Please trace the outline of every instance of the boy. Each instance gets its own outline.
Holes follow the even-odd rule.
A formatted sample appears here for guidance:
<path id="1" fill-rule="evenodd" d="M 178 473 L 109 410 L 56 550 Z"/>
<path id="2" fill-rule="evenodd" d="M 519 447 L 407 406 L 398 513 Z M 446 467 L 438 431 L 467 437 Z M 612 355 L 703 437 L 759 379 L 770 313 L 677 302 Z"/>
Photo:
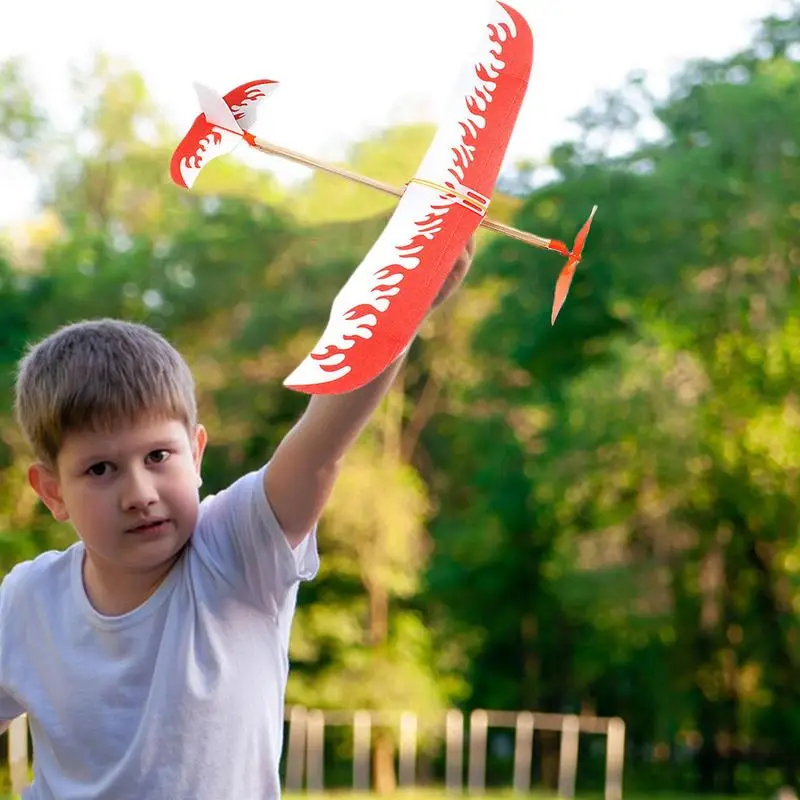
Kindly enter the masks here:
<path id="1" fill-rule="evenodd" d="M 206 433 L 197 421 L 192 377 L 183 359 L 161 336 L 143 326 L 103 319 L 64 327 L 29 351 L 20 366 L 17 387 L 17 417 L 37 456 L 29 472 L 30 483 L 56 520 L 73 524 L 79 540 L 64 552 L 49 552 L 13 568 L 0 586 L 0 722 L 27 712 L 34 742 L 34 779 L 26 800 L 261 800 L 278 797 L 289 634 L 299 581 L 313 579 L 318 567 L 316 527 L 344 456 L 397 375 L 400 359 L 370 384 L 348 395 L 312 397 L 305 413 L 263 468 L 240 478 L 219 494 L 199 501 L 198 490 Z M 437 306 L 457 289 L 470 267 L 474 246 L 472 240 L 453 268 L 437 300 Z"/>

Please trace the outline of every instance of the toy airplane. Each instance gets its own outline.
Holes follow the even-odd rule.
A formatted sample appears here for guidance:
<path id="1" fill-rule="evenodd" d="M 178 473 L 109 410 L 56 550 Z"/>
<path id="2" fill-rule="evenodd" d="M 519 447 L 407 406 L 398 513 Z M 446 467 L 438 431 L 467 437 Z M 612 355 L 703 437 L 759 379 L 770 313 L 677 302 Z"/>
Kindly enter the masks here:
<path id="1" fill-rule="evenodd" d="M 389 366 L 409 345 L 438 294 L 452 266 L 479 225 L 568 258 L 557 280 L 551 320 L 553 324 L 566 299 L 597 207 L 577 235 L 572 251 L 562 242 L 530 234 L 488 219 L 486 212 L 528 84 L 533 54 L 533 36 L 523 16 L 508 4 L 497 2 L 456 92 L 452 108 L 442 122 L 416 174 L 402 190 L 256 138 L 250 131 L 256 120 L 257 107 L 277 86 L 277 81 L 259 80 L 243 84 L 222 97 L 208 87 L 194 84 L 202 112 L 172 155 L 171 180 L 189 190 L 205 165 L 218 156 L 228 154 L 243 141 L 250 147 L 355 181 L 401 198 L 386 227 L 333 301 L 328 323 L 316 346 L 283 382 L 288 388 L 310 394 L 345 393 L 367 384 Z"/>

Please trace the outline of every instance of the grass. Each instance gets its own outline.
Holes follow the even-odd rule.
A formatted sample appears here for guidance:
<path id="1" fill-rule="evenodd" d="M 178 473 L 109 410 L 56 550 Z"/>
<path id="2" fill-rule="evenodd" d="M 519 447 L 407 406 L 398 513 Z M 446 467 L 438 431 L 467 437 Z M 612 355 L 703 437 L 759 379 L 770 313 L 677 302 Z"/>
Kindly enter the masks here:
<path id="1" fill-rule="evenodd" d="M 629 793 L 623 790 L 623 800 L 734 800 L 726 796 L 687 794 L 668 792 Z M 284 800 L 377 800 L 378 796 L 370 793 L 359 793 L 346 790 L 340 791 L 329 791 L 318 794 L 305 794 L 283 793 Z M 402 790 L 379 800 L 452 800 L 453 796 L 448 794 L 443 790 L 431 789 L 419 789 L 415 790 Z M 509 790 L 503 791 L 486 791 L 481 800 L 520 800 L 520 796 Z M 603 792 L 580 792 L 576 793 L 575 800 L 603 800 Z M 557 795 L 535 791 L 525 796 L 529 800 L 558 800 Z M 735 800 L 763 800 L 763 798 L 749 798 L 739 795 Z M 462 797 L 469 798 L 465 791 Z"/>
<path id="2" fill-rule="evenodd" d="M 370 793 L 360 793 L 343 790 L 324 792 L 320 794 L 305 794 L 283 793 L 284 800 L 377 800 L 378 796 Z M 734 800 L 726 796 L 683 794 L 652 792 L 645 794 L 623 792 L 623 800 Z M 451 800 L 452 796 L 447 794 L 444 790 L 428 789 L 430 790 L 406 790 L 398 792 L 380 800 Z M 510 791 L 488 791 L 482 796 L 483 800 L 519 800 L 519 796 Z M 555 795 L 545 793 L 533 792 L 525 796 L 529 800 L 559 800 Z M 603 794 L 596 793 L 577 793 L 575 800 L 602 800 Z M 0 795 L 0 800 L 19 800 L 18 796 Z M 756 800 L 758 799 L 737 796 L 735 800 Z"/>
<path id="3" fill-rule="evenodd" d="M 372 793 L 356 792 L 349 790 L 331 790 L 320 793 L 283 793 L 283 800 L 453 800 L 454 796 L 447 793 L 444 789 L 430 788 L 399 790 L 390 796 L 382 797 Z M 704 795 L 669 792 L 627 792 L 623 791 L 623 800 L 764 800 L 764 798 L 748 797 L 740 795 L 735 798 L 719 795 Z M 481 796 L 481 800 L 520 800 L 520 796 L 510 790 L 488 790 Z M 556 795 L 545 792 L 534 791 L 524 796 L 526 800 L 559 800 Z M 602 791 L 576 793 L 575 800 L 604 800 Z M 18 795 L 0 794 L 0 800 L 19 800 Z M 470 800 L 466 790 L 461 796 L 465 800 Z"/>

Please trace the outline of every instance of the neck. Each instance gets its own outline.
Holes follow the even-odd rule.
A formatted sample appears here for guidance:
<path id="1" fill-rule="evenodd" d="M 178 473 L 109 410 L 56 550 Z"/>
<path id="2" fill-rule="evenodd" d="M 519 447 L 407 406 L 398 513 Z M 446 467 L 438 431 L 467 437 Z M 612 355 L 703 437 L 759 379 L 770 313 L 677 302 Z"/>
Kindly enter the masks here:
<path id="1" fill-rule="evenodd" d="M 178 559 L 178 554 L 168 562 L 151 571 L 143 572 L 110 571 L 104 568 L 98 569 L 93 557 L 87 552 L 84 557 L 82 573 L 84 588 L 90 603 L 97 612 L 105 616 L 119 616 L 134 610 L 147 601 L 156 591 L 167 576 Z"/>

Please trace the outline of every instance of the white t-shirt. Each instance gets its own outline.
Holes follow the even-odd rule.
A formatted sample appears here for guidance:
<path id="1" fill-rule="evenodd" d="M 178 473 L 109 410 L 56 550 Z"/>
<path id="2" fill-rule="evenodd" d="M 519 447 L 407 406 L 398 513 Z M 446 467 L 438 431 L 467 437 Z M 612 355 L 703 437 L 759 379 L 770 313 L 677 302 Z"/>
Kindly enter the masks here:
<path id="1" fill-rule="evenodd" d="M 23 796 L 27 800 L 258 800 L 280 796 L 278 765 L 282 745 L 284 697 L 288 670 L 288 644 L 299 581 L 313 579 L 319 567 L 315 529 L 294 552 L 287 543 L 263 492 L 263 469 L 244 476 L 227 489 L 202 501 L 196 530 L 183 556 L 156 592 L 140 607 L 122 616 L 106 617 L 96 613 L 85 595 L 81 573 L 83 546 L 79 542 L 63 552 L 49 552 L 13 568 L 0 587 L 0 719 L 9 720 L 27 711 L 34 743 L 34 783 Z"/>

